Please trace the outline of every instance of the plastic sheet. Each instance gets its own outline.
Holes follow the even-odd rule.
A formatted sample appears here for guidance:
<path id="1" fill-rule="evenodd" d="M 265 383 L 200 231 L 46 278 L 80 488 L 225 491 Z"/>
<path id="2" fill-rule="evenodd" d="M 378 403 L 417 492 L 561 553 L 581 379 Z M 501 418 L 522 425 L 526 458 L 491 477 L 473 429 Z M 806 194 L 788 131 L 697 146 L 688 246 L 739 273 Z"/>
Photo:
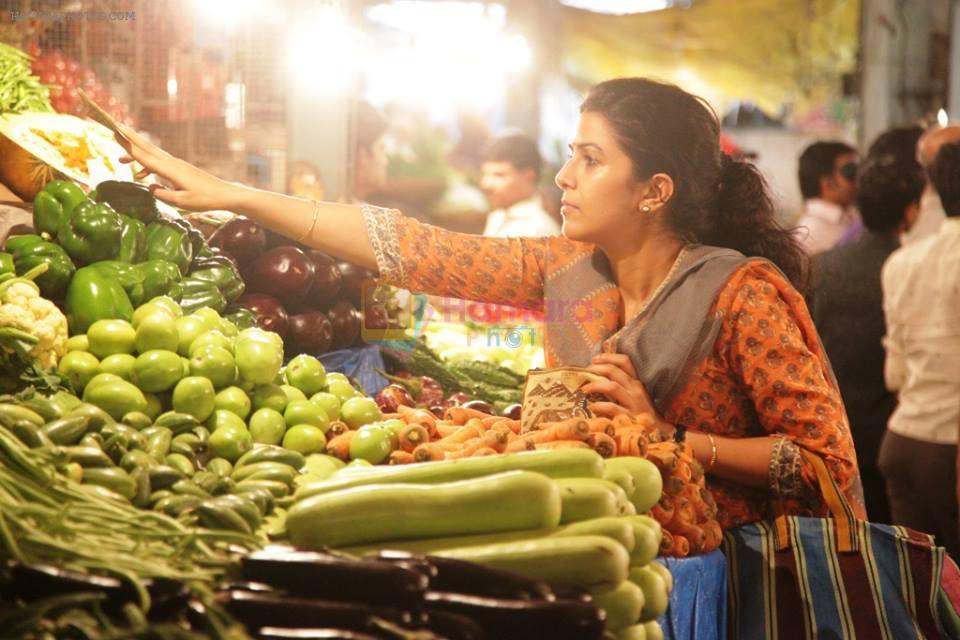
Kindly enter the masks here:
<path id="1" fill-rule="evenodd" d="M 722 550 L 718 549 L 706 555 L 689 558 L 657 558 L 673 573 L 674 583 L 668 611 L 659 621 L 666 640 L 718 640 L 726 638 L 727 622 L 727 562 Z"/>
<path id="2" fill-rule="evenodd" d="M 390 383 L 378 373 L 377 369 L 384 370 L 384 364 L 379 347 L 374 344 L 328 352 L 318 357 L 328 372 L 340 372 L 359 383 L 367 395 L 373 396 Z"/>

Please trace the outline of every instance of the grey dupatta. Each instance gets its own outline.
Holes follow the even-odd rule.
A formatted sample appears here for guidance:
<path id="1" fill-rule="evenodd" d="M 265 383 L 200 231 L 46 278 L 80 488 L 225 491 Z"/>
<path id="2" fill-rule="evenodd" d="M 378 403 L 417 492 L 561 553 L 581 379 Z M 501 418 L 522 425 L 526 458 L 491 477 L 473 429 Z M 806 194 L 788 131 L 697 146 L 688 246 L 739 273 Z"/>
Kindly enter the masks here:
<path id="1" fill-rule="evenodd" d="M 749 259 L 735 250 L 709 246 L 695 246 L 688 250 L 666 283 L 640 314 L 633 318 L 614 338 L 616 352 L 628 355 L 657 410 L 663 414 L 676 394 L 683 388 L 693 367 L 711 352 L 724 320 L 719 314 L 707 315 L 721 289 L 735 271 Z M 546 298 L 571 299 L 570 291 L 597 290 L 601 282 L 613 284 L 608 265 L 598 265 L 598 251 L 590 260 L 553 276 L 546 283 Z M 553 327 L 555 350 L 564 364 L 586 366 L 592 354 L 600 352 L 602 344 L 590 345 L 573 332 L 574 327 Z"/>

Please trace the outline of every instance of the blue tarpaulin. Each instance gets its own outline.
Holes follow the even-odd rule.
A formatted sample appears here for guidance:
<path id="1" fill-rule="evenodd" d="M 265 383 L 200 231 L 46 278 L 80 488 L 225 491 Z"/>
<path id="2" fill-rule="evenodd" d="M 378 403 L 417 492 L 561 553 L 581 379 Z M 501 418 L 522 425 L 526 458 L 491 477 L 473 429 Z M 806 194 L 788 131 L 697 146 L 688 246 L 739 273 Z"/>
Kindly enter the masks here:
<path id="1" fill-rule="evenodd" d="M 658 558 L 671 572 L 674 578 L 674 585 L 668 611 L 659 621 L 666 640 L 720 640 L 726 638 L 727 620 L 727 563 L 722 551 L 718 549 L 708 554 L 690 558 Z"/>
<path id="2" fill-rule="evenodd" d="M 385 369 L 379 346 L 373 345 L 366 345 L 361 347 L 357 347 L 328 352 L 318 357 L 328 372 L 340 372 L 359 383 L 367 395 L 373 396 L 390 383 L 376 371 Z"/>

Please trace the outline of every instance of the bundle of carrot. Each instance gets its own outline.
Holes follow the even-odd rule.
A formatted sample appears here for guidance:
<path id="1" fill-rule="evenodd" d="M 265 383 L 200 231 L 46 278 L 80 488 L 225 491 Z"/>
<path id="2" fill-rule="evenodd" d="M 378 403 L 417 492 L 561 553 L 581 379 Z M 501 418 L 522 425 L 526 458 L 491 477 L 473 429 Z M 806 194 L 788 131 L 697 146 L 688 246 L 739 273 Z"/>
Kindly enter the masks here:
<path id="1" fill-rule="evenodd" d="M 402 464 L 533 450 L 568 448 L 592 448 L 605 458 L 627 455 L 643 455 L 650 441 L 657 439 L 650 416 L 603 418 L 571 418 L 542 425 L 536 430 L 521 434 L 520 421 L 492 415 L 464 407 L 449 407 L 441 420 L 427 410 L 400 406 L 397 413 L 384 415 L 384 420 L 399 419 L 407 425 L 397 432 L 396 445 L 386 461 L 390 464 Z M 327 449 L 328 454 L 347 459 L 353 431 L 331 427 Z"/>
<path id="2" fill-rule="evenodd" d="M 693 456 L 689 446 L 672 442 L 656 442 L 648 445 L 645 457 L 656 465 L 661 474 L 663 482 L 663 493 L 659 502 L 651 509 L 650 514 L 661 524 L 663 531 L 660 554 L 665 556 L 682 557 L 706 553 L 717 548 L 722 540 L 722 531 L 716 519 L 717 507 L 712 495 L 706 487 L 703 467 Z"/>

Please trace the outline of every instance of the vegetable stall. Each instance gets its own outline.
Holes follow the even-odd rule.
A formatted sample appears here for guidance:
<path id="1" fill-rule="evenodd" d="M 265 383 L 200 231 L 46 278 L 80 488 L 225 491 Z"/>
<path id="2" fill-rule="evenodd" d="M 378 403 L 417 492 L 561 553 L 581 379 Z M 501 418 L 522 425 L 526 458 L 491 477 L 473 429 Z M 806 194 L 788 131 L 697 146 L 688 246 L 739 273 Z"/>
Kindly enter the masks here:
<path id="1" fill-rule="evenodd" d="M 419 334 L 401 302 L 367 286 L 375 274 L 288 241 L 236 216 L 200 221 L 161 204 L 116 161 L 118 149 L 101 125 L 51 111 L 45 87 L 24 68 L 24 54 L 0 50 L 24 87 L 0 95 L 4 110 L 40 112 L 0 115 L 2 143 L 15 151 L 0 166 L 0 180 L 31 205 L 32 232 L 8 236 L 0 253 L 0 510 L 0 627 L 18 637 L 417 638 L 661 638 L 675 580 L 664 559 L 716 554 L 722 537 L 702 468 L 683 443 L 663 438 L 649 416 L 558 420 L 524 433 L 520 424 L 524 371 L 539 364 L 537 348 L 464 349 L 458 337 L 483 325 L 433 322 Z M 331 356 L 372 351 L 377 357 L 347 375 L 330 367 Z M 399 329 L 404 339 L 364 345 L 364 336 Z"/>

